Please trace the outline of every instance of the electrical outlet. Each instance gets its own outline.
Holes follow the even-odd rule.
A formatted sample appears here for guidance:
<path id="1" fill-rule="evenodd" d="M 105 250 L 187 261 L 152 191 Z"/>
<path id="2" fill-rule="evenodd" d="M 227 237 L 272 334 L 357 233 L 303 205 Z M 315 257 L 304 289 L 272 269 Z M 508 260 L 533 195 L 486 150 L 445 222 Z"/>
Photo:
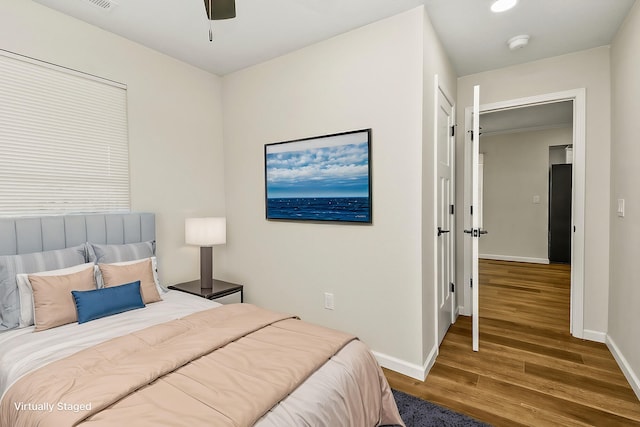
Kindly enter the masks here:
<path id="1" fill-rule="evenodd" d="M 333 310 L 334 308 L 334 294 L 332 293 L 327 293 L 327 291 L 324 295 L 324 308 L 329 310 Z"/>

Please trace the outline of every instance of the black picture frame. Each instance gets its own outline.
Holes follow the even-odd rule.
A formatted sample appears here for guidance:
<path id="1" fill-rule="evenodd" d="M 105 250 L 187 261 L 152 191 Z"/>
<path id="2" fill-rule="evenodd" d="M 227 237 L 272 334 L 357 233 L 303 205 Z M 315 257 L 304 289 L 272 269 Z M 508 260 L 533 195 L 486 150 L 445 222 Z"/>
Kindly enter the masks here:
<path id="1" fill-rule="evenodd" d="M 265 211 L 267 220 L 372 224 L 371 129 L 357 130 L 269 144 L 264 145 L 265 179 Z"/>

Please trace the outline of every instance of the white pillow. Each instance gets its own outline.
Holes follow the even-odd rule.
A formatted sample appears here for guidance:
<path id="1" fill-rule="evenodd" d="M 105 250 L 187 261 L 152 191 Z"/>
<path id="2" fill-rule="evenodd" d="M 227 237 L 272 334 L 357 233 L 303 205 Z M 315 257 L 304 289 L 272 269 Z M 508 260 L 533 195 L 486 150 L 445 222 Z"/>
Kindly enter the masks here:
<path id="1" fill-rule="evenodd" d="M 162 295 L 168 291 L 160 285 L 157 270 L 157 260 L 155 256 L 150 257 L 152 266 L 152 271 L 155 284 L 159 294 Z M 98 289 L 104 287 L 104 281 L 99 269 L 96 265 L 95 276 Z M 141 259 L 130 261 L 126 261 L 120 262 L 110 263 L 108 264 L 115 265 L 130 265 L 138 263 L 145 261 L 150 258 Z"/>
<path id="2" fill-rule="evenodd" d="M 18 328 L 22 328 L 34 325 L 34 306 L 33 291 L 28 278 L 29 274 L 16 274 L 16 280 L 18 287 L 20 304 L 19 323 Z M 33 276 L 55 276 L 66 275 L 76 273 L 90 268 L 94 269 L 94 276 L 97 266 L 92 262 L 91 262 L 66 268 L 30 274 Z"/>

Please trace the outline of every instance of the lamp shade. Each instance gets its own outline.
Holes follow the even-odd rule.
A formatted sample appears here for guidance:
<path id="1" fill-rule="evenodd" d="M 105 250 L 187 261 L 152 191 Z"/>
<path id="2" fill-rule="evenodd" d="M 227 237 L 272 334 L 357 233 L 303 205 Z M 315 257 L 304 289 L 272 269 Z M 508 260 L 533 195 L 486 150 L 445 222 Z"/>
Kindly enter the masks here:
<path id="1" fill-rule="evenodd" d="M 185 222 L 185 240 L 186 244 L 201 246 L 211 246 L 226 243 L 226 218 L 218 217 L 209 217 L 205 218 L 187 218 Z"/>

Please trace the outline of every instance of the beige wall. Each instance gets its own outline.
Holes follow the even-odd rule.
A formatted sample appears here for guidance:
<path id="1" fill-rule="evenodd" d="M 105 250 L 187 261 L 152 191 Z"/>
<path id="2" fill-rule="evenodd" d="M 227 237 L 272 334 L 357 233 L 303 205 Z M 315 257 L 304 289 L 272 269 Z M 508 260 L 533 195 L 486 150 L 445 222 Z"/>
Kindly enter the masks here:
<path id="1" fill-rule="evenodd" d="M 0 48 L 127 84 L 132 210 L 155 212 L 161 280 L 168 284 L 198 277 L 199 248 L 184 246 L 184 217 L 192 215 L 224 215 L 224 199 L 221 94 L 221 78 L 33 2 L 21 0 L 3 0 L 0 6 Z"/>
<path id="2" fill-rule="evenodd" d="M 640 158 L 640 146 L 638 142 L 638 119 L 640 115 L 640 34 L 640 3 L 637 1 L 613 42 L 611 51 L 612 125 L 611 186 L 611 202 L 608 206 L 611 212 L 611 234 L 609 324 L 608 337 L 626 360 L 627 374 L 638 396 L 640 396 L 640 341 L 638 337 L 640 289 L 640 247 L 638 243 L 640 236 L 640 200 L 638 188 L 640 181 L 640 170 L 637 163 Z M 622 219 L 616 215 L 617 203 L 618 198 L 625 199 L 625 215 Z"/>
<path id="3" fill-rule="evenodd" d="M 455 98 L 455 75 L 422 7 L 226 77 L 224 84 L 225 150 L 222 143 L 222 79 L 43 6 L 19 0 L 5 0 L 0 7 L 0 30 L 1 48 L 125 83 L 128 87 L 128 105 L 132 209 L 155 212 L 162 281 L 169 284 L 193 278 L 198 274 L 198 249 L 184 245 L 184 217 L 200 215 L 228 215 L 228 245 L 216 249 L 216 269 L 218 276 L 247 284 L 247 299 L 273 308 L 298 312 L 306 319 L 352 331 L 371 344 L 374 349 L 420 369 L 427 355 L 435 355 L 435 323 L 433 234 L 422 231 L 424 221 L 430 231 L 433 227 L 432 204 L 433 196 L 431 143 L 433 116 L 433 73 L 438 73 L 444 85 Z M 368 127 L 373 128 L 373 226 L 276 223 L 264 221 L 263 147 L 264 143 Z M 322 308 L 324 292 L 334 292 L 336 309 L 328 312 Z"/>
<path id="4" fill-rule="evenodd" d="M 480 103 L 484 104 L 586 87 L 586 167 L 585 234 L 584 329 L 602 334 L 607 332 L 609 267 L 607 261 L 609 257 L 610 143 L 611 137 L 609 50 L 607 46 L 458 78 L 458 106 L 460 110 L 472 105 L 473 85 L 480 84 Z M 458 164 L 463 165 L 463 132 L 458 132 Z M 462 241 L 460 237 L 458 247 L 458 257 L 462 259 Z M 458 191 L 458 206 L 462 206 L 462 191 Z M 458 278 L 462 277 L 462 266 L 458 264 Z M 458 124 L 464 127 L 464 119 L 458 116 Z M 462 178 L 462 169 L 457 172 L 458 183 Z M 458 302 L 463 301 L 459 293 Z"/>
<path id="5" fill-rule="evenodd" d="M 303 319 L 355 333 L 376 351 L 416 366 L 424 364 L 423 340 L 422 249 L 422 157 L 424 9 L 420 7 L 227 76 L 223 80 L 226 182 L 227 186 L 228 241 L 219 257 L 224 277 L 245 283 L 247 300 L 269 308 L 298 313 Z M 372 158 L 373 224 L 363 226 L 265 221 L 263 144 L 372 127 Z M 432 312 L 424 335 L 430 352 L 435 343 Z M 324 291 L 335 294 L 335 311 L 323 309 Z M 433 261 L 429 259 L 423 269 L 431 269 Z M 434 301 L 427 297 L 430 312 Z"/>
<path id="6" fill-rule="evenodd" d="M 484 154 L 483 217 L 483 228 L 491 231 L 479 241 L 480 256 L 502 256 L 522 258 L 529 258 L 534 262 L 548 261 L 548 219 L 549 147 L 556 145 L 570 145 L 572 141 L 572 127 L 550 129 L 486 136 L 480 138 L 480 152 Z M 533 203 L 534 196 L 539 196 L 539 203 Z"/>

